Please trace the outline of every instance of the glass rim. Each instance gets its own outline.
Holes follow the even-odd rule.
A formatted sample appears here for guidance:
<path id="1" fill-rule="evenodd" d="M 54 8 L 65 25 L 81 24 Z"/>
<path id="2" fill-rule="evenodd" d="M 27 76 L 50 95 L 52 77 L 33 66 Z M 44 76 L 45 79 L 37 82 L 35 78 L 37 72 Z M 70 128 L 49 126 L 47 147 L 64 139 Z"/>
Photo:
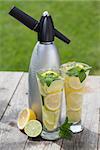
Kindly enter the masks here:
<path id="1" fill-rule="evenodd" d="M 60 66 L 60 70 L 61 68 L 62 67 L 66 65 L 71 63 L 82 64 L 86 66 L 87 67 L 91 67 L 91 66 L 85 63 L 81 62 L 70 61 L 68 62 L 61 65 Z"/>
<path id="2" fill-rule="evenodd" d="M 42 69 L 38 69 L 40 70 L 36 71 L 36 74 L 40 72 L 49 71 L 54 71 L 60 73 L 60 72 L 59 68 L 44 68 Z"/>
<path id="3" fill-rule="evenodd" d="M 68 62 L 61 65 L 59 69 L 61 74 L 63 75 L 61 76 L 66 76 L 64 75 L 69 76 L 69 75 L 65 73 L 69 71 L 70 70 L 66 68 L 69 67 L 71 69 L 70 63 L 82 64 L 80 65 L 82 65 L 83 63 L 84 67 L 90 68 L 91 70 L 92 67 L 87 64 L 86 64 L 82 62 L 78 62 L 72 61 L 74 62 Z M 86 71 L 87 77 L 89 74 L 90 70 L 89 69 Z M 77 77 L 73 75 L 71 76 L 69 77 Z M 66 65 L 69 64 L 69 66 Z M 74 66 L 71 67 L 74 68 Z M 78 78 L 79 78 L 79 77 L 78 76 Z"/>
<path id="4" fill-rule="evenodd" d="M 60 76 L 59 80 L 64 80 L 64 78 L 62 77 L 60 69 L 58 68 L 54 69 L 56 68 L 47 68 L 43 69 L 39 69 L 37 72 L 36 70 L 36 76 L 38 79 L 38 73 L 43 73 L 41 72 L 50 71 L 48 70 L 53 71 L 54 71 L 59 74 L 59 78 Z"/>

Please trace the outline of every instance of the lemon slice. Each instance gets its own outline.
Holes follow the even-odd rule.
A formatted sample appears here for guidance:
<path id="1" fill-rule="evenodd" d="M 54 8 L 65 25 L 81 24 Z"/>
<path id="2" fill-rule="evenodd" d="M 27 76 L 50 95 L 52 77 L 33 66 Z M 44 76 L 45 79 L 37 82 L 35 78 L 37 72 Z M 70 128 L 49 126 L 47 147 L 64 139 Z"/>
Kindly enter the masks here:
<path id="1" fill-rule="evenodd" d="M 43 89 L 46 94 L 47 94 L 47 89 L 48 87 L 46 83 L 44 83 Z"/>
<path id="2" fill-rule="evenodd" d="M 70 93 L 72 94 L 68 94 L 67 97 L 67 108 L 68 110 L 79 111 L 82 107 L 82 105 L 83 97 L 81 93 Z"/>
<path id="3" fill-rule="evenodd" d="M 43 120 L 48 120 L 46 121 L 51 123 L 49 124 L 54 124 L 55 119 L 54 112 L 50 111 L 43 106 L 42 109 L 43 116 Z"/>
<path id="4" fill-rule="evenodd" d="M 39 89 L 40 93 L 42 96 L 46 96 L 46 93 L 44 87 L 41 83 L 39 79 L 37 79 Z"/>
<path id="5" fill-rule="evenodd" d="M 42 72 L 42 76 L 44 76 L 44 78 L 47 74 L 51 74 L 52 73 L 56 76 L 59 74 L 53 71 L 49 70 L 47 71 L 43 73 Z"/>
<path id="6" fill-rule="evenodd" d="M 77 61 L 76 66 L 77 67 L 78 67 L 82 69 L 84 69 L 84 67 L 82 63 L 78 63 Z"/>
<path id="7" fill-rule="evenodd" d="M 52 131 L 53 130 L 57 127 L 59 119 L 60 111 L 60 109 L 56 111 L 53 112 L 48 110 L 43 106 L 42 108 L 43 118 L 43 123 L 45 127 L 48 131 Z"/>
<path id="8" fill-rule="evenodd" d="M 69 80 L 69 86 L 72 88 L 78 90 L 76 89 L 80 89 L 84 87 L 84 83 L 86 83 L 84 81 L 81 83 L 78 77 L 70 77 Z"/>
<path id="9" fill-rule="evenodd" d="M 23 110 L 22 110 L 19 115 L 18 117 L 17 124 L 19 129 L 22 130 L 23 130 L 25 126 L 28 122 L 30 120 L 35 120 L 36 119 L 36 115 L 35 114 L 31 109 L 27 108 Z"/>
<path id="10" fill-rule="evenodd" d="M 30 137 L 37 137 L 39 134 L 40 136 L 40 134 L 42 130 L 42 126 L 40 122 L 36 120 L 30 120 L 26 125 L 24 129 L 25 133 Z"/>
<path id="11" fill-rule="evenodd" d="M 64 88 L 63 87 L 64 84 L 62 80 L 55 80 L 55 82 L 54 80 L 48 88 L 47 86 L 47 93 L 59 92 L 60 91 Z"/>
<path id="12" fill-rule="evenodd" d="M 51 124 L 49 123 L 45 120 L 43 120 L 43 123 L 45 127 L 48 131 L 52 131 L 56 129 L 57 128 L 57 124 Z"/>
<path id="13" fill-rule="evenodd" d="M 47 109 L 53 111 L 55 111 L 60 108 L 61 94 L 61 92 L 55 94 L 51 94 L 47 95 L 44 99 L 44 104 Z"/>
<path id="14" fill-rule="evenodd" d="M 81 120 L 81 111 L 67 111 L 67 114 L 69 121 L 73 123 L 78 122 Z"/>
<path id="15" fill-rule="evenodd" d="M 60 109 L 56 111 L 50 111 L 43 106 L 42 109 L 43 114 L 43 118 L 45 121 L 46 119 L 48 123 L 53 124 L 58 121 L 60 112 Z"/>

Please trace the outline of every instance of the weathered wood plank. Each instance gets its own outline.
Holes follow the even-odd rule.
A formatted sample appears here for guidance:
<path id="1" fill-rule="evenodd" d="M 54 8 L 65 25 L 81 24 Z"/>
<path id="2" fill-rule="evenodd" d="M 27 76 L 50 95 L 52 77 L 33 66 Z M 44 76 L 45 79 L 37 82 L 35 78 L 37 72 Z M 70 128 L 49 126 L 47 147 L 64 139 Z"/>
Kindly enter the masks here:
<path id="1" fill-rule="evenodd" d="M 31 140 L 33 139 L 28 139 L 26 145 L 25 144 L 25 149 L 23 150 L 44 150 L 45 145 L 47 145 L 47 148 L 50 142 L 48 141 L 44 141 L 40 139 L 38 140 L 33 140 L 35 139 Z"/>
<path id="2" fill-rule="evenodd" d="M 60 150 L 61 149 L 62 139 L 55 142 L 42 140 L 36 141 L 35 142 L 33 138 L 33 140 L 28 139 L 26 145 L 25 144 L 25 149 L 23 150 Z"/>
<path id="3" fill-rule="evenodd" d="M 2 117 L 5 110 L 14 92 L 23 73 L 19 72 L 20 73 L 13 72 L 15 73 L 9 72 L 0 72 L 0 120 L 1 118 Z"/>
<path id="4" fill-rule="evenodd" d="M 90 93 L 100 92 L 100 76 L 89 76 L 87 80 L 86 87 L 88 88 L 86 90 Z"/>
<path id="5" fill-rule="evenodd" d="M 1 118 L 1 123 L 4 123 L 2 124 L 1 124 L 1 128 L 3 131 L 2 133 L 1 131 L 0 140 L 0 150 L 22 150 L 24 147 L 25 143 L 27 139 L 27 136 L 23 133 L 17 128 L 17 120 L 18 114 L 23 108 L 28 107 L 28 96 L 27 91 L 28 91 L 27 87 L 28 89 L 27 82 L 27 74 L 24 73 L 24 74 L 20 82 L 20 83 L 17 88 L 14 95 L 13 96 L 7 109 L 2 119 Z M 5 130 L 9 130 L 9 132 L 7 131 Z M 5 127 L 2 127 L 3 126 Z"/>
<path id="6" fill-rule="evenodd" d="M 98 132 L 98 138 L 97 145 L 98 143 L 97 147 L 97 150 L 100 150 L 100 107 L 99 109 L 99 119 Z"/>
<path id="7" fill-rule="evenodd" d="M 55 142 L 49 142 L 47 146 L 46 144 L 43 150 L 60 150 L 61 148 L 62 143 L 62 139 L 60 140 L 59 140 Z"/>
<path id="8" fill-rule="evenodd" d="M 10 125 L 0 122 L 0 150 L 14 150 L 19 149 L 17 150 L 22 150 L 22 148 L 25 143 L 26 135 L 22 133 L 15 127 L 13 127 Z"/>

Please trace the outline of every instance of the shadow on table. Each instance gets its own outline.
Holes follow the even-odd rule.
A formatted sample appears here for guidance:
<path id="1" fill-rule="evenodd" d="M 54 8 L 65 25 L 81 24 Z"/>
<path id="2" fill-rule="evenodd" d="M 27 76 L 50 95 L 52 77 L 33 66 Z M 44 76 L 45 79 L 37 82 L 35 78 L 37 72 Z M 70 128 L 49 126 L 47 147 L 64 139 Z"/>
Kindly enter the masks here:
<path id="1" fill-rule="evenodd" d="M 48 141 L 41 138 L 40 136 L 36 138 L 28 138 L 28 145 L 32 146 L 34 143 L 34 146 L 42 145 L 42 142 L 45 147 L 46 147 L 50 146 L 52 150 L 54 148 L 55 148 L 56 145 L 57 149 L 60 149 L 61 146 L 62 149 L 60 150 L 68 150 L 66 149 L 71 150 L 75 149 L 78 150 L 76 149 L 82 150 L 80 149 L 85 150 L 89 150 L 87 149 L 91 150 L 98 149 L 96 148 L 100 145 L 97 146 L 99 136 L 98 134 L 93 132 L 86 128 L 84 128 L 83 132 L 77 134 L 73 134 L 73 136 L 71 140 L 64 140 L 66 139 L 62 140 L 62 139 L 55 141 Z M 8 124 L 12 127 L 14 127 L 13 130 L 14 128 L 17 129 L 16 132 L 17 135 L 17 132 L 20 132 L 17 127 L 15 122 L 11 122 Z M 23 134 L 21 135 L 26 136 L 24 132 L 22 132 Z M 16 131 L 12 132 L 15 133 L 15 132 Z"/>
<path id="2" fill-rule="evenodd" d="M 44 140 L 40 137 L 36 138 L 29 138 L 29 142 L 30 144 L 34 142 L 32 141 L 42 141 L 40 142 L 44 141 L 44 144 L 48 145 L 48 144 L 52 145 L 51 149 L 52 148 L 53 149 L 53 143 L 55 148 L 55 144 L 62 148 L 61 150 L 71 150 L 75 149 L 78 150 L 76 149 L 82 150 L 80 149 L 85 150 L 89 150 L 87 149 L 92 150 L 97 149 L 98 134 L 90 131 L 91 130 L 89 130 L 85 128 L 83 131 L 83 132 L 76 134 L 74 134 L 71 140 L 65 140 L 67 139 L 62 140 L 52 141 L 48 141 Z M 39 144 L 37 143 L 36 143 L 37 145 Z"/>

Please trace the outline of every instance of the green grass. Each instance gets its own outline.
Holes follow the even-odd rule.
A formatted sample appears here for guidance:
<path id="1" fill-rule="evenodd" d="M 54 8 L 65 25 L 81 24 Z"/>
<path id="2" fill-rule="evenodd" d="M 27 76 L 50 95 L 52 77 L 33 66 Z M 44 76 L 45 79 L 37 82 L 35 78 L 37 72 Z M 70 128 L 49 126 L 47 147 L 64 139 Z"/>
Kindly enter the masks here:
<path id="1" fill-rule="evenodd" d="M 56 28 L 58 29 L 66 35 L 71 39 L 71 41 L 70 45 L 68 45 L 57 39 L 55 39 L 55 43 L 59 51 L 61 59 L 61 63 L 66 63 L 64 62 L 75 60 L 75 61 L 79 61 L 87 63 L 92 66 L 93 66 L 92 73 L 93 74 L 100 74 L 100 62 L 99 64 L 100 56 L 100 11 L 99 13 L 100 7 L 100 2 L 98 1 L 52 1 L 48 0 L 42 1 L 26 1 L 22 0 L 24 1 L 1 1 L 0 4 L 0 70 L 5 71 L 28 71 L 28 67 L 30 62 L 32 51 L 37 41 L 37 36 L 35 32 L 33 32 L 8 15 L 10 8 L 14 5 L 18 7 L 29 14 L 30 15 L 37 19 L 39 19 L 43 11 L 47 10 L 52 15 Z"/>

